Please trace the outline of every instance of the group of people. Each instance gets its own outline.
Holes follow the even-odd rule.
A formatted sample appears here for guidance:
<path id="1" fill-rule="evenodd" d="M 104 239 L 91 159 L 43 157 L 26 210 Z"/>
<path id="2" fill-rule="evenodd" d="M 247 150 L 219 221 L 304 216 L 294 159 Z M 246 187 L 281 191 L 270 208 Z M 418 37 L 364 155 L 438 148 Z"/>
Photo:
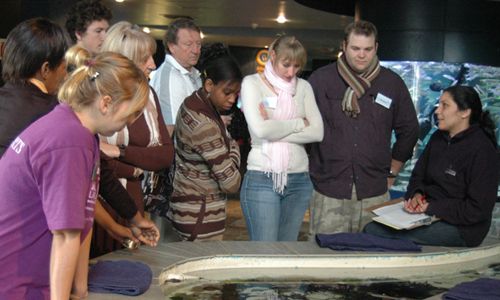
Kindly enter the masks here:
<path id="1" fill-rule="evenodd" d="M 279 36 L 269 48 L 269 57 L 263 72 L 244 77 L 228 50 L 220 47 L 202 49 L 201 29 L 191 20 L 182 18 L 170 23 L 164 41 L 166 59 L 157 70 L 153 57 L 156 50 L 156 41 L 135 25 L 122 21 L 109 27 L 111 12 L 97 0 L 85 0 L 77 3 L 68 14 L 67 33 L 58 25 L 41 17 L 21 22 L 10 32 L 6 40 L 2 75 L 6 83 L 0 90 L 0 210 L 0 239 L 6 244 L 0 258 L 5 270 L 0 275 L 0 298 L 19 299 L 78 299 L 86 296 L 89 255 L 96 256 L 118 248 L 125 239 L 156 246 L 161 233 L 144 212 L 145 185 L 161 171 L 175 170 L 167 216 L 182 241 L 221 240 L 225 229 L 227 194 L 240 193 L 240 201 L 251 241 L 296 241 L 306 210 L 310 209 L 310 234 L 363 231 L 385 237 L 410 239 L 422 244 L 452 246 L 478 246 L 489 229 L 498 186 L 497 144 L 493 123 L 474 88 L 454 86 L 443 91 L 436 113 L 439 125 L 413 171 L 405 198 L 405 209 L 411 213 L 425 213 L 441 219 L 431 225 L 408 231 L 396 231 L 370 222 L 372 215 L 366 208 L 389 201 L 388 190 L 407 160 L 411 158 L 418 136 L 418 124 L 414 106 L 403 80 L 393 72 L 381 66 L 377 57 L 378 38 L 375 26 L 368 21 L 356 21 L 346 27 L 339 61 L 314 71 L 307 81 L 297 76 L 307 63 L 306 49 L 294 36 Z M 239 97 L 251 137 L 251 146 L 245 175 L 240 175 L 240 146 L 227 131 L 232 117 L 222 114 L 234 107 Z M 76 44 L 70 48 L 68 33 Z"/>

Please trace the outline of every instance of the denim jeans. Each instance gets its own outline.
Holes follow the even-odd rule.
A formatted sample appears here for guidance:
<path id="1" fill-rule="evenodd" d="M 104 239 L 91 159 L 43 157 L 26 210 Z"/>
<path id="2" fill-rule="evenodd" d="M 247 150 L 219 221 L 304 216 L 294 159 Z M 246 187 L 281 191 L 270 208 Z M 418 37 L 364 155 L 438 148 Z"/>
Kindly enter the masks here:
<path id="1" fill-rule="evenodd" d="M 263 172 L 249 170 L 245 174 L 240 193 L 240 202 L 247 226 L 248 232 L 251 240 L 256 241 L 296 241 L 298 236 L 305 212 L 308 207 L 312 194 L 313 187 L 308 172 L 288 174 L 288 179 L 287 184 L 282 194 L 273 190 L 273 185 L 272 178 Z"/>
<path id="2" fill-rule="evenodd" d="M 427 226 L 422 226 L 409 230 L 396 230 L 384 225 L 374 222 L 369 223 L 364 227 L 363 232 L 368 233 L 387 238 L 398 238 L 410 240 L 418 244 L 425 245 L 457 247 L 465 247 L 466 245 L 457 227 L 443 221 L 439 221 Z"/>

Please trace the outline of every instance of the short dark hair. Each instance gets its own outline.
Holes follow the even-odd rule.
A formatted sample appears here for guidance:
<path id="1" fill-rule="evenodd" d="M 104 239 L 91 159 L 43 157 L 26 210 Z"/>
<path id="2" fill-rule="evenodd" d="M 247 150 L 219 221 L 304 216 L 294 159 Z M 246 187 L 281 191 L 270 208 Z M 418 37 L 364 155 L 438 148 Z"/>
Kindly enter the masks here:
<path id="1" fill-rule="evenodd" d="M 94 21 L 105 20 L 109 22 L 112 18 L 112 14 L 109 8 L 102 4 L 100 0 L 81 0 L 74 5 L 68 12 L 65 27 L 74 43 L 77 39 L 75 32 L 82 33 L 86 31 L 88 26 Z"/>
<path id="2" fill-rule="evenodd" d="M 41 18 L 35 18 L 24 21 L 11 30 L 6 39 L 4 55 L 2 61 L 3 67 L 2 74 L 3 78 L 6 82 L 17 83 L 26 83 L 28 79 L 32 78 L 42 66 L 44 62 L 48 62 L 49 69 L 54 69 L 62 63 L 66 52 L 69 46 L 69 39 L 63 28 L 47 19 Z"/>
<path id="3" fill-rule="evenodd" d="M 368 21 L 361 20 L 350 23 L 346 26 L 344 30 L 344 42 L 347 43 L 348 41 L 349 35 L 352 33 L 359 35 L 364 35 L 368 37 L 370 36 L 374 36 L 375 40 L 375 42 L 378 42 L 378 32 L 376 26 L 372 23 Z"/>
<path id="4" fill-rule="evenodd" d="M 166 53 L 170 53 L 168 46 L 169 43 L 177 44 L 178 40 L 178 31 L 181 29 L 190 29 L 199 32 L 201 32 L 200 28 L 196 25 L 192 19 L 186 18 L 177 18 L 171 23 L 170 24 L 164 37 L 163 44 L 164 42 L 165 51 Z"/>

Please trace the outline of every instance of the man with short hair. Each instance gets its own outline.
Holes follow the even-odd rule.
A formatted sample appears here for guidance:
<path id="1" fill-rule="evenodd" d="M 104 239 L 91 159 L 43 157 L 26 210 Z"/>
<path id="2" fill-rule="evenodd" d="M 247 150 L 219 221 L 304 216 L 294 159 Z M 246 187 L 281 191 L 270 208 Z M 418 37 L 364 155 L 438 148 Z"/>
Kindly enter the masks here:
<path id="1" fill-rule="evenodd" d="M 109 27 L 109 23 L 112 18 L 112 12 L 99 0 L 83 0 L 78 2 L 72 7 L 68 13 L 65 26 L 70 36 L 75 43 L 81 46 L 94 55 L 99 53 L 107 31 Z"/>
<path id="2" fill-rule="evenodd" d="M 372 23 L 365 21 L 357 21 L 346 26 L 343 44 L 343 53 L 337 62 L 318 69 L 310 76 L 309 81 L 313 88 L 318 106 L 324 121 L 324 138 L 322 142 L 312 144 L 310 150 L 310 173 L 314 188 L 311 206 L 310 234 L 312 239 L 316 233 L 359 232 L 371 219 L 371 212 L 364 210 L 370 206 L 379 204 L 389 199 L 388 191 L 405 162 L 411 157 L 418 137 L 418 125 L 415 108 L 405 83 L 398 75 L 380 65 L 377 56 L 377 29 Z M 391 151 L 391 136 L 394 129 L 396 139 Z"/>
<path id="3" fill-rule="evenodd" d="M 151 79 L 150 83 L 158 95 L 160 102 L 162 114 L 170 134 L 172 135 L 176 117 L 180 106 L 186 97 L 190 96 L 193 92 L 201 87 L 201 80 L 199 71 L 194 67 L 197 63 L 201 52 L 201 30 L 192 20 L 185 18 L 180 18 L 175 20 L 170 24 L 164 39 L 164 43 L 166 54 L 165 60 L 161 66 L 151 74 Z"/>

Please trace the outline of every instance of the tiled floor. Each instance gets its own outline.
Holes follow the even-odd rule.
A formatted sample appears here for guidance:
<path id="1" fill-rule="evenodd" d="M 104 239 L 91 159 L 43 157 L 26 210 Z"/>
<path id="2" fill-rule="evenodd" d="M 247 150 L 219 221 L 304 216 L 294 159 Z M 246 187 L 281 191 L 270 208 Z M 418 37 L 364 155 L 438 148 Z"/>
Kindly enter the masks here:
<path id="1" fill-rule="evenodd" d="M 226 226 L 226 230 L 224 236 L 224 240 L 229 241 L 248 241 L 249 239 L 244 218 L 242 213 L 240 204 L 239 199 L 232 198 L 227 202 L 226 211 L 227 215 Z M 309 215 L 307 211 L 300 231 L 298 241 L 306 241 L 309 223 Z"/>

